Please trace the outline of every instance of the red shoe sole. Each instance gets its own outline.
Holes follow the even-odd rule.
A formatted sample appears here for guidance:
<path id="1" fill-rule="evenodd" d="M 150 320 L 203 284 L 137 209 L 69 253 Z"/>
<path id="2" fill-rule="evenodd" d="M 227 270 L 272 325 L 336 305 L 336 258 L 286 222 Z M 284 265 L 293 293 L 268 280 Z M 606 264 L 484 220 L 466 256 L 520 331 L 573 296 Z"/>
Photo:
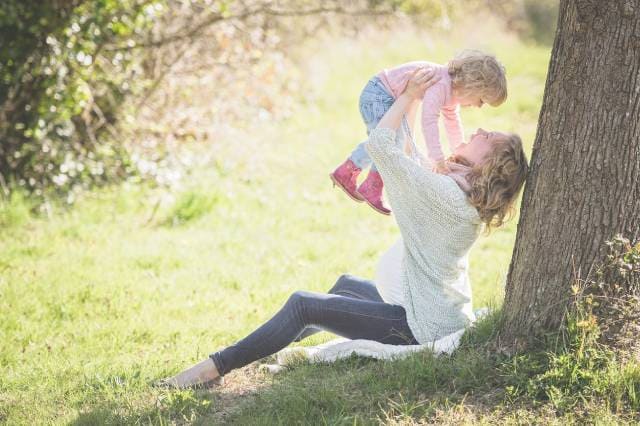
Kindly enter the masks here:
<path id="1" fill-rule="evenodd" d="M 366 203 L 368 205 L 377 212 L 384 215 L 388 216 L 391 214 L 391 210 L 382 210 L 370 202 L 370 201 L 360 194 L 359 195 L 364 198 L 363 199 Z"/>
<path id="2" fill-rule="evenodd" d="M 382 210 L 377 207 L 373 204 L 369 202 L 369 201 L 365 199 L 365 201 L 367 204 L 368 205 L 377 212 L 384 215 L 389 216 L 391 215 L 391 211 L 389 210 Z"/>
<path id="3" fill-rule="evenodd" d="M 336 186 L 343 190 L 351 199 L 357 202 L 365 202 L 364 198 L 357 198 L 357 195 L 349 192 L 334 176 L 331 172 L 330 177 L 334 185 L 334 187 Z"/>

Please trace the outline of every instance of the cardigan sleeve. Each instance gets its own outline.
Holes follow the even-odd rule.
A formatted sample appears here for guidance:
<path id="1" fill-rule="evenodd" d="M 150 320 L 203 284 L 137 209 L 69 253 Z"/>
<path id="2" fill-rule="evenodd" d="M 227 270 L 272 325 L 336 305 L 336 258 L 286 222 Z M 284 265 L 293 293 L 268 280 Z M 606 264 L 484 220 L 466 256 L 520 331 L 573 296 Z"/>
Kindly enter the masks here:
<path id="1" fill-rule="evenodd" d="M 472 206 L 468 203 L 466 195 L 452 178 L 432 172 L 428 169 L 424 168 L 405 154 L 396 141 L 394 129 L 378 128 L 370 133 L 369 140 L 365 146 L 376 165 L 384 183 L 389 203 L 393 211 L 395 220 L 405 243 L 406 256 L 423 271 L 429 270 L 433 275 L 442 269 L 441 261 L 433 257 L 434 250 L 455 251 L 456 239 L 451 237 L 476 221 L 477 214 Z"/>
<path id="2" fill-rule="evenodd" d="M 459 193 L 455 193 L 460 190 L 455 183 L 452 187 L 449 177 L 435 173 L 420 165 L 405 154 L 396 139 L 394 130 L 386 128 L 376 128 L 370 133 L 366 148 L 381 176 L 385 186 L 391 206 L 394 210 L 419 209 L 421 205 L 428 205 L 431 209 L 435 209 L 455 215 L 459 204 Z"/>

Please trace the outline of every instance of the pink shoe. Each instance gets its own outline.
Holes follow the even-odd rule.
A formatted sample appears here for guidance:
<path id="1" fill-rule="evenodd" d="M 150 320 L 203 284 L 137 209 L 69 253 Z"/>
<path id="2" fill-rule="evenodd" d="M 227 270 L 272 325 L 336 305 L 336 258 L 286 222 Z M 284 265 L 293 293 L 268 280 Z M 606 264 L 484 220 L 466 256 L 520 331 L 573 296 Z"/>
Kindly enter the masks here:
<path id="1" fill-rule="evenodd" d="M 333 182 L 335 187 L 336 185 L 342 189 L 349 197 L 358 202 L 363 202 L 364 200 L 358 193 L 356 189 L 357 185 L 357 178 L 361 171 L 350 159 L 348 159 L 338 167 L 335 171 L 330 174 L 330 177 Z"/>
<path id="2" fill-rule="evenodd" d="M 373 209 L 382 214 L 390 216 L 391 210 L 384 205 L 382 192 L 384 184 L 380 175 L 377 171 L 370 171 L 367 177 L 357 190 L 357 192 Z"/>

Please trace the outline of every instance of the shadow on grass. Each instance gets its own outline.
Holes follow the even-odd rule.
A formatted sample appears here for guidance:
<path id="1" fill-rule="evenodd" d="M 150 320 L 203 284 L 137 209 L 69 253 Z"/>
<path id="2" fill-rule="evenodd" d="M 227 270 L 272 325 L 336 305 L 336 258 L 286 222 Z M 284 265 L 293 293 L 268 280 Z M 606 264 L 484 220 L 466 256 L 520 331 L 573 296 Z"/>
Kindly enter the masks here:
<path id="1" fill-rule="evenodd" d="M 155 401 L 151 404 L 145 404 L 144 408 L 137 409 L 120 402 L 111 402 L 103 403 L 93 407 L 89 411 L 81 413 L 70 425 L 108 425 L 141 424 L 192 423 L 204 418 L 210 418 L 216 414 L 213 408 L 218 399 L 214 393 L 203 391 L 194 392 L 188 391 L 168 391 L 155 396 Z"/>
<path id="2" fill-rule="evenodd" d="M 94 395 L 87 394 L 86 399 L 91 401 L 84 402 L 77 417 L 68 424 L 75 425 L 111 425 L 134 424 L 215 424 L 226 423 L 226 418 L 255 397 L 257 393 L 268 389 L 272 384 L 271 376 L 258 370 L 259 363 L 255 363 L 230 373 L 225 378 L 225 385 L 206 390 L 173 390 L 156 388 L 149 384 L 145 385 L 141 382 L 132 382 L 130 387 L 124 386 L 122 380 L 116 377 L 95 380 L 87 385 L 88 389 L 94 389 Z"/>

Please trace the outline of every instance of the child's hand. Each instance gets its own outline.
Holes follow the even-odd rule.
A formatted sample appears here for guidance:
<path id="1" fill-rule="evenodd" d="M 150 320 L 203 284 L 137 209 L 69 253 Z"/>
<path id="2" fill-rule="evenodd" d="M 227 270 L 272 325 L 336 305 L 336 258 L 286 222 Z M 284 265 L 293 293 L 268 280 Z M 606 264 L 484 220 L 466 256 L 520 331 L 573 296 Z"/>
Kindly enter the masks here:
<path id="1" fill-rule="evenodd" d="M 406 94 L 415 100 L 418 99 L 422 99 L 427 88 L 433 85 L 439 81 L 440 77 L 435 75 L 434 69 L 430 68 L 418 68 L 412 74 L 403 93 Z"/>
<path id="2" fill-rule="evenodd" d="M 451 170 L 447 164 L 445 160 L 442 160 L 437 162 L 433 168 L 433 171 L 439 174 L 441 174 L 445 175 L 451 173 Z"/>

